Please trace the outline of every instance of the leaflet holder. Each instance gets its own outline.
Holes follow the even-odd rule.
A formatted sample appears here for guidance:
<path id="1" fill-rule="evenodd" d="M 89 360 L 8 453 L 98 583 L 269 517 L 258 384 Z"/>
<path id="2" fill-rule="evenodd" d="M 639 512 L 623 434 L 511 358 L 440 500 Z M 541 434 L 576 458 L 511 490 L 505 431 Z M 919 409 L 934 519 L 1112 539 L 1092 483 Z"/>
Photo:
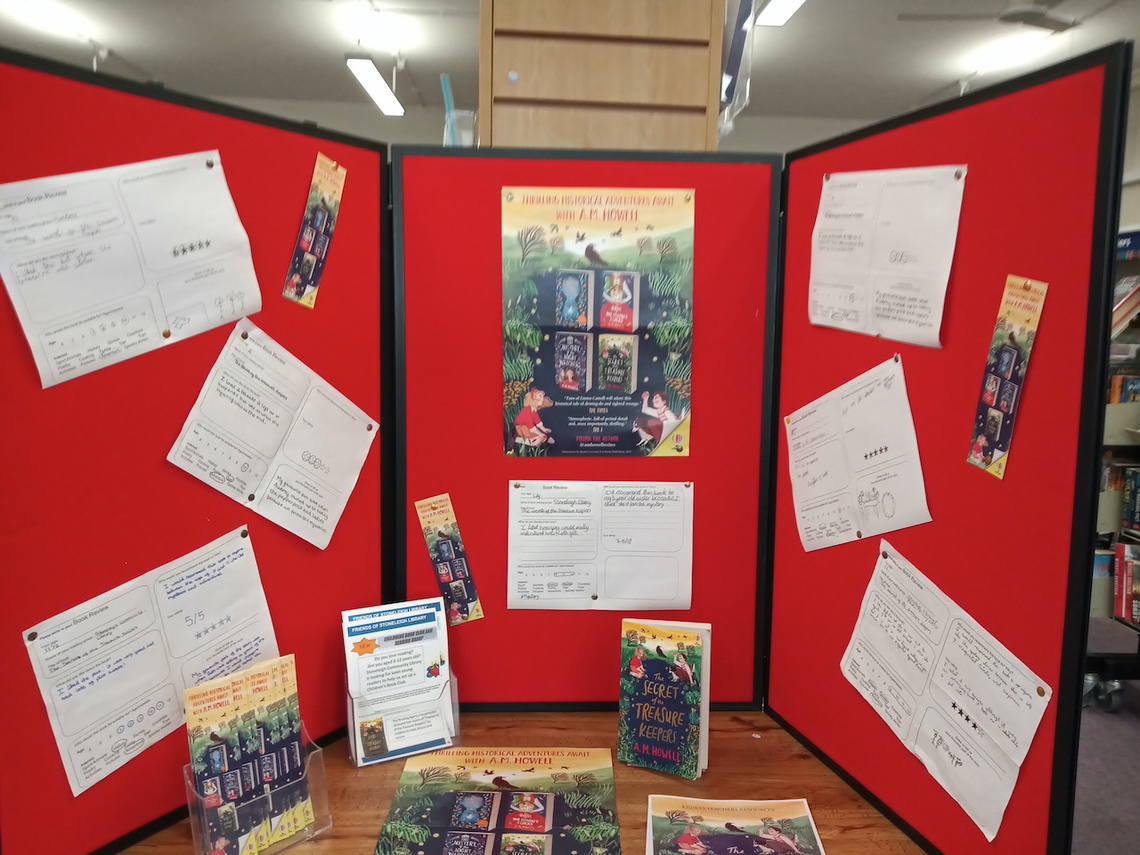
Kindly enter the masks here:
<path id="1" fill-rule="evenodd" d="M 280 852 L 318 836 L 333 827 L 329 804 L 323 750 L 310 740 L 307 730 L 302 726 L 301 739 L 304 772 L 299 778 L 288 780 L 259 796 L 246 800 L 227 801 L 221 783 L 217 793 L 205 796 L 197 790 L 192 767 L 188 764 L 183 767 L 183 781 L 186 793 L 194 849 L 195 853 L 211 853 L 216 851 L 219 837 L 226 837 L 231 845 L 226 851 L 245 851 L 239 839 L 252 834 L 262 836 L 256 850 L 263 855 Z"/>

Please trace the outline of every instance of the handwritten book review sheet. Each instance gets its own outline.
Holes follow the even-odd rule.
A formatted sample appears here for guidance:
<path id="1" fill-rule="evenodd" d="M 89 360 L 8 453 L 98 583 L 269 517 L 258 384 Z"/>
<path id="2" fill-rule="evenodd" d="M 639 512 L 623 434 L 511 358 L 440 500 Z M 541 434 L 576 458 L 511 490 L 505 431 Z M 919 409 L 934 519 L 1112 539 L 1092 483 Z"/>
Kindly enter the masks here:
<path id="1" fill-rule="evenodd" d="M 167 460 L 273 522 L 322 549 L 326 548 L 378 431 L 379 424 L 247 319 L 241 319 L 233 330 L 169 454 Z"/>
<path id="2" fill-rule="evenodd" d="M 253 266 L 249 241 L 231 197 L 218 151 L 203 152 L 0 185 L 0 272 L 33 354 L 44 388 L 184 339 L 261 310 L 261 296 Z"/>
<path id="3" fill-rule="evenodd" d="M 1053 690 L 886 541 L 880 540 L 880 551 L 851 640 L 840 663 L 844 675 L 937 781 L 956 800 L 991 842 L 995 837 L 1024 760 Z"/>
<path id="4" fill-rule="evenodd" d="M 514 481 L 509 483 L 508 609 L 689 609 L 691 602 L 692 574 L 693 484 L 670 482 Z"/>
<path id="5" fill-rule="evenodd" d="M 931 521 L 913 421 L 900 356 L 895 356 L 784 418 L 794 507 L 803 549 L 811 551 Z"/>
<path id="6" fill-rule="evenodd" d="M 29 628 L 24 633 L 25 643 L 73 794 L 80 794 L 184 723 L 183 690 L 278 655 L 277 642 L 250 539 L 245 529 L 237 529 L 195 551 Z"/>
<path id="7" fill-rule="evenodd" d="M 956 240 L 967 169 L 965 165 L 943 166 L 826 174 L 823 179 L 817 217 L 813 231 L 809 283 L 809 320 L 815 324 L 931 347 L 940 347 L 939 333 Z"/>

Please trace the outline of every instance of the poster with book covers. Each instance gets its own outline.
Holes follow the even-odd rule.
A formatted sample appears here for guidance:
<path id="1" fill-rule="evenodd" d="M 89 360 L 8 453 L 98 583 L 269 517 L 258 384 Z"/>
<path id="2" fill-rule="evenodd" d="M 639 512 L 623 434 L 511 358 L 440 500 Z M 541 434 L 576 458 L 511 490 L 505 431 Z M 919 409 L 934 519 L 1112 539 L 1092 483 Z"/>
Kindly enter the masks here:
<path id="1" fill-rule="evenodd" d="M 663 795 L 649 795 L 645 855 L 774 855 L 778 853 L 793 853 L 797 855 L 826 855 L 806 799 L 758 800 L 713 800 Z"/>
<path id="2" fill-rule="evenodd" d="M 688 456 L 690 445 L 693 307 L 693 249 L 695 194 L 692 189 L 622 188 L 503 187 L 502 196 L 503 360 L 503 433 L 507 456 Z"/>
<path id="3" fill-rule="evenodd" d="M 405 855 L 410 852 L 426 855 L 621 855 L 613 772 L 609 749 L 562 747 L 454 747 L 409 758 L 406 762 L 373 855 Z"/>

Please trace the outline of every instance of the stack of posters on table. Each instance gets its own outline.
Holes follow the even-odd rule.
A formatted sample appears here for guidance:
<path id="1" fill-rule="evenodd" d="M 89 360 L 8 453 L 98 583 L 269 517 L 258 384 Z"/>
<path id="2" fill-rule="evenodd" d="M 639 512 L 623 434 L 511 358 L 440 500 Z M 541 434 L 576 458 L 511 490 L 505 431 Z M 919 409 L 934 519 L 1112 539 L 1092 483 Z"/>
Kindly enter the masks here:
<path id="1" fill-rule="evenodd" d="M 345 649 L 349 745 L 354 764 L 361 766 L 450 746 L 457 731 L 458 716 L 454 704 L 454 683 L 448 661 L 447 619 L 442 596 L 342 612 L 342 627 Z"/>
<path id="2" fill-rule="evenodd" d="M 713 800 L 650 794 L 646 838 L 646 855 L 766 855 L 825 855 L 810 809 L 805 799 L 769 800 Z"/>
<path id="3" fill-rule="evenodd" d="M 410 851 L 431 855 L 621 855 L 612 765 L 608 748 L 455 747 L 407 759 L 374 855 L 395 855 Z"/>
<path id="4" fill-rule="evenodd" d="M 191 759 L 190 770 L 199 802 L 191 814 L 206 850 L 216 855 L 254 855 L 303 831 L 314 819 L 306 774 L 294 658 L 289 654 L 186 690 L 187 729 Z"/>
<path id="5" fill-rule="evenodd" d="M 709 674 L 711 650 L 711 624 L 624 619 L 622 623 L 621 670 L 619 687 L 618 760 L 691 779 L 699 777 L 708 765 Z"/>

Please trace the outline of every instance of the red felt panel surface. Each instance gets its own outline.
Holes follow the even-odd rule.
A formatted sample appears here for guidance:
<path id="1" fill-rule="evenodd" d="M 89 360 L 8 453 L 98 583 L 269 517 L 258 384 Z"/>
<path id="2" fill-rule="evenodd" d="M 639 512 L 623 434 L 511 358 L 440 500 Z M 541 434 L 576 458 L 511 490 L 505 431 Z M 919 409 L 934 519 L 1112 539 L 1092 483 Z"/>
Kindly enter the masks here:
<path id="1" fill-rule="evenodd" d="M 901 353 L 933 522 L 888 534 L 884 537 L 1056 691 L 1066 603 L 1091 262 L 1104 67 L 1097 67 L 793 160 L 788 171 L 786 264 L 779 413 L 782 417 L 893 355 Z M 1053 698 L 1027 757 L 996 841 L 991 844 L 842 675 L 839 665 L 876 560 L 879 537 L 805 554 L 794 519 L 785 436 L 781 432 L 778 453 L 769 706 L 942 851 L 1018 855 L 1045 851 L 1058 697 Z M 809 325 L 807 305 L 812 233 L 824 173 L 961 163 L 969 168 L 943 323 L 941 349 L 930 349 Z M 1029 367 L 1003 481 L 965 462 L 988 348 L 1007 274 L 1043 280 L 1050 286 Z"/>
<path id="2" fill-rule="evenodd" d="M 617 701 L 621 611 L 506 610 L 508 494 L 510 480 L 691 481 L 695 487 L 692 609 L 639 614 L 664 619 L 706 621 L 713 623 L 711 700 L 749 702 L 754 696 L 756 565 L 766 297 L 774 171 L 770 164 L 697 161 L 580 160 L 520 157 L 474 157 L 416 154 L 396 158 L 402 202 L 397 213 L 397 241 L 402 234 L 402 270 L 397 271 L 397 294 L 404 300 L 406 339 L 403 370 L 406 378 L 407 540 L 407 587 L 410 598 L 439 595 L 432 568 L 412 503 L 440 493 L 450 493 L 486 618 L 452 628 L 452 661 L 460 681 L 460 700 L 465 703 L 582 702 Z M 692 453 L 688 458 L 507 458 L 502 446 L 502 392 L 501 187 L 510 186 L 695 188 L 693 407 Z"/>
<path id="3" fill-rule="evenodd" d="M 2 408 L 7 455 L 0 527 L 5 582 L 0 602 L 0 730 L 5 736 L 5 761 L 0 772 L 0 830 L 4 852 L 89 852 L 184 804 L 180 767 L 188 761 L 185 731 L 181 728 L 76 798 L 70 791 L 21 635 L 22 630 L 199 547 L 245 523 L 249 528 L 281 651 L 296 653 L 303 719 L 315 737 L 344 726 L 343 654 L 339 646 L 340 609 L 379 602 L 379 447 L 375 443 L 328 548 L 323 552 L 239 505 L 165 459 L 231 329 L 230 325 L 44 390 L 11 303 L 6 295 L 0 299 L 0 361 L 6 367 Z M 4 135 L 0 184 L 218 148 L 239 215 L 249 235 L 264 306 L 251 320 L 373 417 L 380 416 L 380 251 L 383 150 L 337 141 L 0 63 L 6 115 L 13 124 Z M 312 311 L 280 297 L 319 150 L 347 167 L 347 185 L 316 308 Z"/>

